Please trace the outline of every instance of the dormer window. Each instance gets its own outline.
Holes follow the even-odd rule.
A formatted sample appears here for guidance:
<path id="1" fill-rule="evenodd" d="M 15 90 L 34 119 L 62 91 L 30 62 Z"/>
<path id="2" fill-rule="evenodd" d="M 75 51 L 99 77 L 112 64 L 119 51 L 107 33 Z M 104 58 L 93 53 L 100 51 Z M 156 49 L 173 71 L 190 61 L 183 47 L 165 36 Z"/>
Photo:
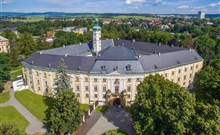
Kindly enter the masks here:
<path id="1" fill-rule="evenodd" d="M 107 70 L 105 65 L 103 65 L 102 67 L 101 65 L 101 70 L 104 71 L 106 71 Z"/>
<path id="2" fill-rule="evenodd" d="M 129 63 L 126 67 L 127 72 L 128 71 L 131 71 L 131 65 Z"/>

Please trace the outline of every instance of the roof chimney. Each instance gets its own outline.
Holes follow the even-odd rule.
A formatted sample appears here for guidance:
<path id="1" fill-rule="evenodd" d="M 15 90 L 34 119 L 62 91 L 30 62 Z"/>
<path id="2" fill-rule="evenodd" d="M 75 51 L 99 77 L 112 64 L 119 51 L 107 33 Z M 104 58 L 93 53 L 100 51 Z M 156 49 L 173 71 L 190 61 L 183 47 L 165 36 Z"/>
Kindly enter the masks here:
<path id="1" fill-rule="evenodd" d="M 66 53 L 65 56 L 66 58 L 68 55 L 68 53 Z"/>
<path id="2" fill-rule="evenodd" d="M 160 56 L 161 54 L 159 51 L 158 55 Z"/>
<path id="3" fill-rule="evenodd" d="M 189 49 L 190 53 L 192 50 L 190 47 Z"/>
<path id="4" fill-rule="evenodd" d="M 80 44 L 81 45 L 82 45 L 81 41 Z"/>
<path id="5" fill-rule="evenodd" d="M 63 45 L 63 49 L 64 48 L 67 46 Z"/>
<path id="6" fill-rule="evenodd" d="M 132 39 L 132 43 L 136 42 L 135 41 L 135 39 Z"/>

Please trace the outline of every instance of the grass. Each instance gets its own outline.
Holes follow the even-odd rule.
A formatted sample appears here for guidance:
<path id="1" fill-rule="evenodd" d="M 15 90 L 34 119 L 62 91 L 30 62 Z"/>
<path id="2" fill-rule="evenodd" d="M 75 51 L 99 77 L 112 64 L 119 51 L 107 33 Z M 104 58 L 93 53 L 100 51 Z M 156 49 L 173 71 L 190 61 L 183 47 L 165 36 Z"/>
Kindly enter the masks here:
<path id="1" fill-rule="evenodd" d="M 22 65 L 20 65 L 18 66 L 11 69 L 13 70 L 21 70 L 22 69 Z"/>
<path id="2" fill-rule="evenodd" d="M 108 109 L 108 107 L 106 106 L 99 106 L 96 108 L 96 112 L 100 112 L 105 113 Z"/>
<path id="3" fill-rule="evenodd" d="M 47 98 L 47 97 L 35 94 L 29 90 L 24 90 L 22 91 L 16 92 L 15 95 L 16 99 L 23 105 L 35 116 L 41 121 L 44 122 L 44 118 L 46 117 L 45 111 L 47 110 L 48 106 L 52 106 L 54 101 L 53 100 L 52 98 Z M 82 104 L 81 107 L 81 109 L 85 112 L 90 106 L 87 104 Z M 47 103 L 44 102 L 46 101 Z"/>
<path id="4" fill-rule="evenodd" d="M 9 92 L 5 92 L 7 93 L 1 93 L 0 96 L 0 103 L 4 103 L 10 99 L 10 95 Z"/>
<path id="5" fill-rule="evenodd" d="M 48 105 L 46 105 L 44 101 L 46 98 L 46 97 L 38 95 L 33 93 L 29 90 L 25 90 L 17 92 L 15 94 L 16 99 L 23 105 L 35 116 L 41 121 L 43 122 L 43 121 L 45 117 L 46 116 L 44 112 L 45 112 L 48 107 Z M 53 103 L 48 103 L 48 104 L 52 104 Z M 50 101 L 52 102 L 52 100 Z"/>
<path id="6" fill-rule="evenodd" d="M 80 108 L 85 112 L 90 108 L 90 105 L 86 104 L 81 104 Z"/>
<path id="7" fill-rule="evenodd" d="M 7 21 L 16 22 L 37 22 L 45 20 L 44 19 L 44 17 L 29 17 L 26 19 L 11 19 Z"/>
<path id="8" fill-rule="evenodd" d="M 17 78 L 17 76 L 22 75 L 22 70 L 15 72 L 11 74 L 12 79 L 13 78 Z"/>
<path id="9" fill-rule="evenodd" d="M 12 106 L 9 106 L 5 107 L 0 107 L 0 123 L 11 123 L 16 125 L 21 131 L 26 131 L 24 130 L 28 127 L 29 123 L 16 109 Z"/>
<path id="10" fill-rule="evenodd" d="M 102 134 L 103 135 L 128 135 L 126 133 L 119 130 L 111 130 L 109 131 L 108 131 Z"/>

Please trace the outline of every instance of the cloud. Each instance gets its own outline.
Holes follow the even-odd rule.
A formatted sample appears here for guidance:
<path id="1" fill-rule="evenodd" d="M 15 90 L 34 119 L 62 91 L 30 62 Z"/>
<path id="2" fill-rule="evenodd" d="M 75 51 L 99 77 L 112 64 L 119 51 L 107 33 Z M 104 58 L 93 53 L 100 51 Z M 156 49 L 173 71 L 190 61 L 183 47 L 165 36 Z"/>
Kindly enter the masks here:
<path id="1" fill-rule="evenodd" d="M 212 3 L 207 6 L 209 7 L 215 7 L 220 6 L 220 2 L 216 3 Z"/>
<path id="2" fill-rule="evenodd" d="M 144 3 L 146 1 L 144 0 L 126 0 L 125 3 L 128 4 L 140 3 Z"/>
<path id="3" fill-rule="evenodd" d="M 191 7 L 187 5 L 181 5 L 183 6 L 178 6 L 177 9 L 187 9 Z"/>
<path id="4" fill-rule="evenodd" d="M 1 1 L 3 5 L 7 5 L 13 3 L 12 1 L 7 0 L 3 0 Z"/>

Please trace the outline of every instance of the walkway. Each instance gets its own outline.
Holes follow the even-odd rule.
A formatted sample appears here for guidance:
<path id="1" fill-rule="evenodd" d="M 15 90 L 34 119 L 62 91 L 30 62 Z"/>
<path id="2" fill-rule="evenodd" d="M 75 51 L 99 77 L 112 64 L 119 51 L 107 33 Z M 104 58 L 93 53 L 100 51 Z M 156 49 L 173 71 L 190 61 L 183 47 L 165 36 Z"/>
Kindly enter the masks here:
<path id="1" fill-rule="evenodd" d="M 132 126 L 133 122 L 129 113 L 123 108 L 119 109 L 118 107 L 112 107 L 108 109 L 108 110 L 105 114 L 94 112 L 93 112 L 91 116 L 81 128 L 77 131 L 76 135 L 101 135 L 106 131 L 114 129 L 118 129 L 125 132 L 129 135 L 135 135 L 135 133 Z"/>
<path id="2" fill-rule="evenodd" d="M 37 132 L 42 132 L 42 133 L 46 132 L 46 129 L 42 127 L 44 126 L 42 122 L 40 121 L 31 113 L 21 104 L 17 101 L 14 95 L 14 90 L 11 90 L 10 93 L 10 100 L 8 102 L 0 104 L 0 106 L 7 106 L 11 105 L 15 107 L 29 122 L 30 124 L 26 129 L 26 133 L 29 134 L 33 134 Z"/>

